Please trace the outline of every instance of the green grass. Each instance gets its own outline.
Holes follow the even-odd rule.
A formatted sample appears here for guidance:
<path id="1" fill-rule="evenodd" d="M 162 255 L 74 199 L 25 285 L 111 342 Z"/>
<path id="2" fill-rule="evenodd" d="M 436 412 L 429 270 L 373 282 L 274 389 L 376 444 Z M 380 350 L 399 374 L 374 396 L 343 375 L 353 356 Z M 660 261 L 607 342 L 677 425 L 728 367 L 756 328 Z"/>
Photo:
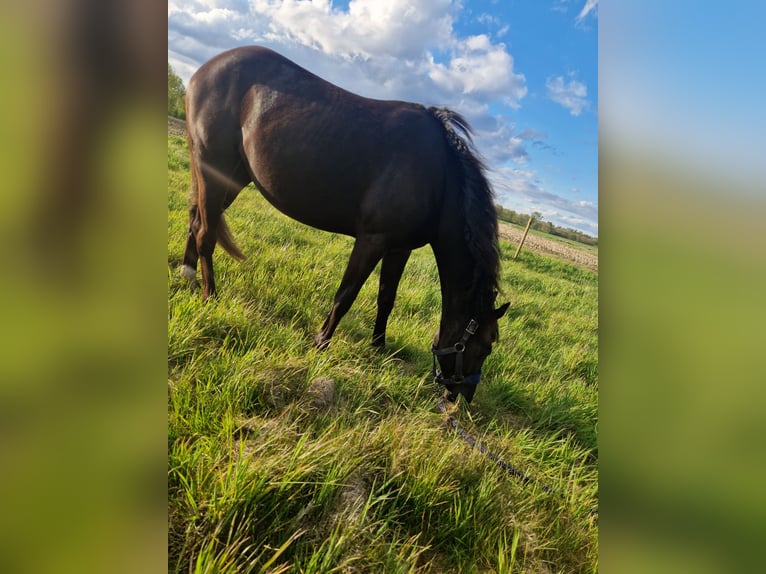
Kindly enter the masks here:
<path id="1" fill-rule="evenodd" d="M 215 262 L 220 298 L 207 302 L 177 275 L 187 228 L 188 162 L 183 138 L 168 137 L 168 346 L 169 570 L 173 572 L 596 572 L 598 563 L 597 484 L 597 276 L 575 266 L 526 252 L 511 263 L 514 246 L 503 244 L 503 289 L 513 305 L 501 323 L 501 340 L 484 366 L 485 374 L 470 409 L 461 403 L 454 416 L 472 434 L 507 461 L 552 488 L 552 494 L 511 477 L 455 435 L 435 406 L 441 391 L 430 379 L 430 343 L 439 322 L 440 296 L 434 259 L 428 248 L 416 251 L 407 266 L 389 325 L 387 350 L 380 352 L 370 347 L 378 276 L 373 274 L 325 352 L 314 351 L 310 343 L 324 320 L 351 249 L 352 240 L 305 227 L 278 213 L 254 190 L 244 190 L 226 216 L 247 261 L 238 263 L 217 249 Z M 317 377 L 330 377 L 336 384 L 336 399 L 328 408 L 316 408 L 307 390 Z"/>

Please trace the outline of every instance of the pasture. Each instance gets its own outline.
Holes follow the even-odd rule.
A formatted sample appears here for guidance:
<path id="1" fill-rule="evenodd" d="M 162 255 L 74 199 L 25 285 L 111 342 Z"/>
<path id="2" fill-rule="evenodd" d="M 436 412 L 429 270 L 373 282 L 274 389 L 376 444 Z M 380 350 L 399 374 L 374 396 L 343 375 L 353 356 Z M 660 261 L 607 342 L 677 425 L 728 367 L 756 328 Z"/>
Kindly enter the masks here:
<path id="1" fill-rule="evenodd" d="M 255 190 L 245 189 L 225 215 L 246 260 L 239 263 L 217 249 L 216 270 L 219 297 L 207 302 L 178 275 L 187 230 L 188 154 L 183 137 L 168 135 L 168 567 L 170 572 L 596 572 L 598 565 L 598 378 L 598 276 L 590 270 L 524 250 L 516 262 L 510 261 L 516 246 L 501 240 L 503 259 L 501 302 L 511 300 L 511 308 L 500 322 L 500 340 L 484 366 L 484 376 L 470 408 L 459 402 L 453 416 L 470 433 L 505 460 L 540 482 L 524 485 L 455 435 L 436 406 L 442 390 L 431 379 L 431 342 L 440 320 L 440 293 L 436 265 L 429 247 L 415 251 L 403 275 L 383 352 L 370 347 L 377 291 L 377 271 L 371 276 L 325 352 L 310 346 L 328 311 L 352 246 L 352 238 L 328 234 L 302 225 L 277 212 Z"/>

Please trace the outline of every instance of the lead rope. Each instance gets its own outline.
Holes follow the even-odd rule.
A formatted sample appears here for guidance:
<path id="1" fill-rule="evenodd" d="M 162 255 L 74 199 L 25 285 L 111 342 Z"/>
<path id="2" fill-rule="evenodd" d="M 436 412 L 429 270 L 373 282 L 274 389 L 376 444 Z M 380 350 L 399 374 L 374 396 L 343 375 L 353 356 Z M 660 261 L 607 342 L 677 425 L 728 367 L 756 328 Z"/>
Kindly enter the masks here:
<path id="1" fill-rule="evenodd" d="M 477 441 L 460 426 L 457 422 L 447 411 L 444 402 L 444 398 L 440 398 L 438 402 L 438 407 L 441 413 L 446 415 L 448 421 L 454 430 L 472 447 L 477 447 L 480 452 L 486 456 L 511 475 L 519 479 L 525 484 L 535 484 L 541 487 L 545 492 L 554 493 L 552 488 L 536 479 L 527 475 L 510 464 L 504 461 L 497 455 L 489 450 L 480 442 L 477 446 Z M 591 516 L 598 515 L 598 506 L 593 506 L 589 512 Z"/>
<path id="2" fill-rule="evenodd" d="M 510 464 L 505 462 L 497 455 L 490 451 L 480 442 L 477 446 L 477 441 L 463 429 L 447 411 L 444 402 L 444 398 L 441 398 L 438 403 L 438 407 L 442 414 L 446 415 L 448 421 L 454 430 L 472 447 L 477 447 L 480 452 L 492 460 L 504 470 L 513 476 L 519 479 L 526 484 L 537 484 L 547 492 L 553 492 L 550 487 L 527 475 Z"/>

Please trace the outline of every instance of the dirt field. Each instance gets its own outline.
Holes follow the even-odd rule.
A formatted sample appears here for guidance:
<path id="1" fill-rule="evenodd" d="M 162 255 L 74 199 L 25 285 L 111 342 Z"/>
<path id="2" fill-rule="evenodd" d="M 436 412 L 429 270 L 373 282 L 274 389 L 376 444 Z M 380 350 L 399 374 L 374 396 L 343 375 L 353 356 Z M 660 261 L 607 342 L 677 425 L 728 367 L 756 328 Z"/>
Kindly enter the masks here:
<path id="1" fill-rule="evenodd" d="M 168 116 L 168 134 L 179 136 L 185 136 L 185 122 L 182 120 Z"/>
<path id="2" fill-rule="evenodd" d="M 569 261 L 594 271 L 598 271 L 598 255 L 587 251 L 585 247 L 579 249 L 555 240 L 542 238 L 530 233 L 525 241 L 524 248 L 536 253 L 551 255 L 564 260 Z M 520 241 L 523 231 L 504 222 L 500 222 L 500 237 L 515 245 Z M 168 117 L 168 133 L 174 135 L 185 136 L 185 122 L 176 118 Z"/>
<path id="3" fill-rule="evenodd" d="M 546 239 L 533 234 L 529 233 L 525 241 L 523 249 L 528 249 L 533 252 L 542 254 L 551 255 L 564 260 L 569 261 L 594 271 L 598 272 L 598 257 L 597 253 L 590 253 L 584 245 L 582 249 L 551 239 Z M 523 234 L 523 230 L 508 224 L 501 221 L 499 224 L 500 230 L 500 237 L 517 246 Z"/>

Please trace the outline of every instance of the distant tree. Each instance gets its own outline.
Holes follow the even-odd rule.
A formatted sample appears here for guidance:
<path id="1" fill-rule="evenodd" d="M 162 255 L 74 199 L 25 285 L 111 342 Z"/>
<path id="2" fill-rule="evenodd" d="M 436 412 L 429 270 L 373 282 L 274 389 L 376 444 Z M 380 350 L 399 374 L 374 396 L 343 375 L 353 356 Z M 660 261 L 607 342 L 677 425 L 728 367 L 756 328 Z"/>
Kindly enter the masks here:
<path id="1" fill-rule="evenodd" d="M 168 62 L 168 115 L 185 120 L 185 88 L 182 80 L 174 71 Z"/>

